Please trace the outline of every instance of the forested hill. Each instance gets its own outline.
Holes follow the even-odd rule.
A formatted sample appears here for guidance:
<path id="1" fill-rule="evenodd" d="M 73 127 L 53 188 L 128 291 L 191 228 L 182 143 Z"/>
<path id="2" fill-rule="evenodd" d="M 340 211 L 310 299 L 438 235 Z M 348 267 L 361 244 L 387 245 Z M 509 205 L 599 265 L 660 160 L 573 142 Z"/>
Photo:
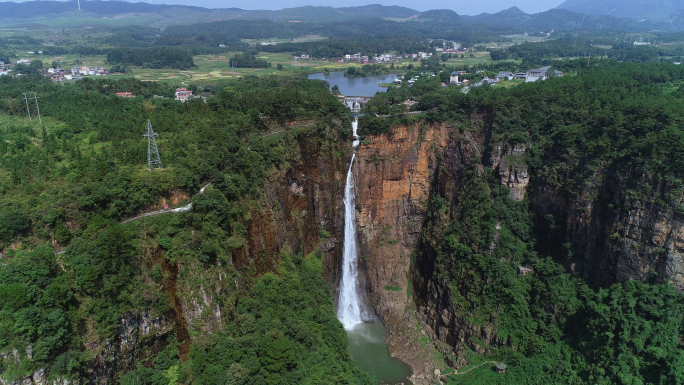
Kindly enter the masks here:
<path id="1" fill-rule="evenodd" d="M 657 0 L 629 0 L 617 2 L 610 0 L 568 0 L 556 7 L 559 9 L 564 9 L 580 13 L 585 13 L 591 15 L 607 15 L 634 19 L 639 20 L 646 19 L 656 21 L 661 21 L 669 19 L 673 14 L 681 12 L 684 8 L 684 0 L 661 1 Z"/>
<path id="2" fill-rule="evenodd" d="M 79 11 L 81 14 L 111 17 L 117 15 L 133 13 L 154 14 L 167 18 L 171 18 L 182 24 L 190 22 L 198 17 L 204 17 L 208 20 L 240 18 L 282 20 L 294 19 L 306 21 L 338 21 L 375 18 L 407 18 L 421 13 L 409 8 L 394 6 L 383 6 L 378 4 L 354 7 L 306 6 L 290 8 L 275 11 L 265 10 L 244 10 L 237 8 L 210 9 L 196 6 L 132 3 L 116 1 L 81 1 L 81 8 L 80 12 L 77 1 L 59 1 L 39 2 L 33 1 L 17 3 L 11 2 L 0 2 L 0 19 L 30 19 L 42 16 L 52 16 Z"/>
<path id="3" fill-rule="evenodd" d="M 101 24 L 111 26 L 113 17 L 118 16 L 116 23 L 128 24 L 143 23 L 148 26 L 165 27 L 224 20 L 269 20 L 285 24 L 294 19 L 308 25 L 304 28 L 313 33 L 322 33 L 315 30 L 317 25 L 327 37 L 329 24 L 373 20 L 391 20 L 397 22 L 386 30 L 395 30 L 400 34 L 406 30 L 424 30 L 433 33 L 456 27 L 477 28 L 470 31 L 470 35 L 481 35 L 493 32 L 503 34 L 560 30 L 598 30 L 643 31 L 655 29 L 682 29 L 681 23 L 670 22 L 657 25 L 650 23 L 638 23 L 634 20 L 602 15 L 587 16 L 584 12 L 575 12 L 565 9 L 557 9 L 535 14 L 527 14 L 515 7 L 497 13 L 474 16 L 462 16 L 451 10 L 444 9 L 421 12 L 409 8 L 394 6 L 371 5 L 352 7 L 321 7 L 309 6 L 289 8 L 274 11 L 266 10 L 243 10 L 235 8 L 211 9 L 189 6 L 118 2 L 112 1 L 82 2 L 80 12 L 76 1 L 65 1 L 38 2 L 33 1 L 21 3 L 0 2 L 0 23 L 10 26 L 25 26 L 40 27 L 46 18 L 63 18 L 65 25 L 77 26 Z M 287 34 L 268 37 L 292 37 Z"/>
<path id="4" fill-rule="evenodd" d="M 120 14 L 133 12 L 140 13 L 155 13 L 172 11 L 182 9 L 183 11 L 202 12 L 209 12 L 212 10 L 200 7 L 172 5 L 153 5 L 146 3 L 133 3 L 113 1 L 81 1 L 81 11 L 96 14 L 102 16 L 111 16 Z M 79 7 L 77 1 L 29 1 L 20 3 L 8 2 L 0 2 L 0 15 L 4 18 L 11 18 L 24 19 L 39 16 L 54 15 L 69 12 L 79 11 Z"/>
<path id="5" fill-rule="evenodd" d="M 311 252 L 319 241 L 318 228 L 303 229 L 309 222 L 307 200 L 295 193 L 278 202 L 267 195 L 279 182 L 306 185 L 309 174 L 295 168 L 316 158 L 310 154 L 301 155 L 299 147 L 313 151 L 326 145 L 325 157 L 342 161 L 337 144 L 348 150 L 347 142 L 335 138 L 350 126 L 343 107 L 323 83 L 298 78 L 262 79 L 251 77 L 217 88 L 215 97 L 181 103 L 172 99 L 174 88 L 168 84 L 133 80 L 88 79 L 60 86 L 40 76 L 0 77 L 0 338 L 0 382 L 122 384 L 195 383 L 199 384 L 304 383 L 305 378 L 318 383 L 371 384 L 370 378 L 356 367 L 347 351 L 346 334 L 334 315 L 332 291 L 323 278 L 323 254 Z M 38 92 L 44 128 L 30 125 L 17 97 L 23 89 Z M 146 170 L 147 143 L 141 135 L 149 118 L 157 134 L 163 169 Z M 193 211 L 155 217 L 122 225 L 123 219 L 167 205 L 185 205 L 192 201 Z M 311 123 L 268 137 L 269 127 L 297 120 Z M 134 99 L 116 97 L 119 91 L 133 91 L 138 97 Z M 286 238 L 292 247 L 272 244 L 277 235 Z M 317 179 L 317 185 L 337 172 L 333 171 Z M 198 195 L 199 188 L 210 182 L 211 186 Z M 303 243 L 301 234 L 315 235 Z"/>
<path id="6" fill-rule="evenodd" d="M 566 9 L 555 9 L 534 14 L 527 14 L 516 7 L 511 8 L 494 14 L 483 14 L 465 19 L 473 24 L 485 25 L 491 28 L 527 28 L 534 27 L 542 31 L 547 31 L 564 29 L 569 30 L 627 30 L 636 31 L 656 28 L 650 23 L 639 23 L 630 19 L 601 15 L 587 15 L 583 13 L 570 11 Z"/>

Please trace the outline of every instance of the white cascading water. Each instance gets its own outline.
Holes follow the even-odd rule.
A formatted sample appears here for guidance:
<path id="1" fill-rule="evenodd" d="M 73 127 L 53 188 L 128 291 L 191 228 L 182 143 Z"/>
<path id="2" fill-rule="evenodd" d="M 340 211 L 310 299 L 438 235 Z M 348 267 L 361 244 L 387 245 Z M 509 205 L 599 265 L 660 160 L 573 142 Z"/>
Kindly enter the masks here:
<path id="1" fill-rule="evenodd" d="M 351 330 L 358 325 L 363 323 L 362 314 L 362 302 L 359 292 L 359 286 L 357 262 L 358 256 L 357 248 L 356 229 L 355 204 L 354 181 L 352 172 L 352 168 L 355 157 L 354 153 L 350 164 L 346 180 L 344 200 L 345 210 L 345 221 L 342 270 L 342 278 L 340 282 L 337 316 L 346 330 Z M 358 146 L 359 141 L 357 136 L 358 118 L 352 123 L 354 140 L 354 149 Z"/>
<path id="2" fill-rule="evenodd" d="M 358 125 L 358 118 L 355 118 L 353 122 L 352 121 L 353 135 L 354 140 L 353 143 L 353 147 L 355 150 L 358 146 L 360 142 L 359 141 L 359 136 L 357 135 Z"/>

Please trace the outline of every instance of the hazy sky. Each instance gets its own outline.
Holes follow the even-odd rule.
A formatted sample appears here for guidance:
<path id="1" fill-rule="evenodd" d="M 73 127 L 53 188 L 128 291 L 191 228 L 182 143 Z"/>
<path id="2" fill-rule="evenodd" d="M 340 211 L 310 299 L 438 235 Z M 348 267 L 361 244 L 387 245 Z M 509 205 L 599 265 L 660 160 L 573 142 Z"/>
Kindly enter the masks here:
<path id="1" fill-rule="evenodd" d="M 398 5 L 422 11 L 434 9 L 450 9 L 465 15 L 473 15 L 485 12 L 494 13 L 515 6 L 528 13 L 535 13 L 545 11 L 561 4 L 564 0 L 458 0 L 451 1 L 429 0 L 418 1 L 400 0 L 348 0 L 344 1 L 322 0 L 262 0 L 258 1 L 248 0 L 152 0 L 152 4 L 174 4 L 193 5 L 211 8 L 226 8 L 235 7 L 245 9 L 270 9 L 275 10 L 306 5 L 339 7 L 364 5 L 376 3 L 387 5 Z"/>

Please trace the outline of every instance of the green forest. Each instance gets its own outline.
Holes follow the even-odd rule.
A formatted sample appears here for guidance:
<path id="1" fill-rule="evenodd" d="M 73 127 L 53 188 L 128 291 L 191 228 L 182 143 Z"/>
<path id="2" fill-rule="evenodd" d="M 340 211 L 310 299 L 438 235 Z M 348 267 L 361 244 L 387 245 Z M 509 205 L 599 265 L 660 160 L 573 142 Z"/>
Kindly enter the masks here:
<path id="1" fill-rule="evenodd" d="M 147 336 L 150 348 L 134 351 L 135 361 L 109 374 L 123 384 L 186 382 L 205 384 L 223 383 L 230 377 L 232 383 L 300 383 L 306 377 L 312 384 L 331 379 L 340 383 L 371 383 L 368 375 L 359 372 L 346 350 L 345 333 L 334 315 L 330 286 L 321 278 L 321 255 L 278 255 L 278 275 L 248 273 L 253 264 L 238 272 L 231 260 L 231 250 L 238 249 L 248 236 L 245 226 L 251 209 L 260 204 L 258 200 L 268 175 L 276 169 L 287 168 L 287 157 L 293 152 L 288 143 L 299 135 L 316 138 L 325 130 L 338 130 L 330 118 L 344 116 L 344 109 L 321 83 L 299 79 L 281 80 L 247 78 L 226 86 L 211 100 L 184 103 L 151 97 L 174 94 L 172 87 L 159 83 L 86 79 L 77 83 L 58 85 L 38 77 L 1 78 L 2 117 L 9 117 L 2 125 L 0 241 L 7 252 L 0 265 L 0 351 L 21 351 L 21 356 L 0 362 L 0 373 L 11 381 L 44 367 L 47 378 L 88 379 L 90 362 L 98 352 L 88 341 L 105 341 L 118 335 L 121 318 L 139 319 L 140 315 L 173 319 L 177 306 L 168 281 L 197 279 L 197 274 L 221 266 L 219 275 L 248 280 L 242 289 L 226 287 L 217 301 L 226 312 L 221 331 L 199 345 L 190 346 L 187 332 Z M 192 212 L 159 217 L 124 225 L 118 223 L 155 205 L 174 191 L 184 191 L 195 206 Z M 317 125 L 262 139 L 265 126 L 258 111 L 268 112 L 275 121 L 317 120 Z M 147 145 L 143 137 L 145 120 L 150 119 L 160 136 L 158 141 L 164 169 L 148 171 L 145 164 Z M 39 93 L 44 128 L 27 126 L 19 91 L 29 88 Z M 113 94 L 122 89 L 133 90 L 140 96 L 135 99 L 120 99 Z M 209 181 L 213 186 L 205 193 L 191 196 Z M 335 368 L 335 377 L 330 377 L 328 368 Z"/>
<path id="2" fill-rule="evenodd" d="M 194 66 L 193 58 L 189 53 L 182 50 L 166 47 L 151 47 L 142 49 L 141 48 L 121 49 L 111 49 L 107 55 L 107 61 L 109 64 L 130 65 L 141 66 L 145 68 L 153 68 L 157 69 L 166 68 L 170 68 L 186 70 Z"/>

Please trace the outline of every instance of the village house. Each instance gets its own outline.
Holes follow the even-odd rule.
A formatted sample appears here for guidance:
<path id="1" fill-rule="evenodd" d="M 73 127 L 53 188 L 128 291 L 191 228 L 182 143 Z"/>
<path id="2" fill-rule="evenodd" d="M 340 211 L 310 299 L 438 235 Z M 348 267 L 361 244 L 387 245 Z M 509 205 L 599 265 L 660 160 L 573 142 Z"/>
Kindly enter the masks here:
<path id="1" fill-rule="evenodd" d="M 340 58 L 339 60 L 335 60 L 335 61 L 342 62 L 352 62 L 367 63 L 371 60 L 370 59 L 369 57 L 365 55 L 361 55 L 361 53 L 358 53 L 354 54 L 345 54 L 344 58 Z"/>
<path id="2" fill-rule="evenodd" d="M 375 56 L 373 59 L 374 62 L 396 62 L 397 60 L 397 56 L 392 54 L 382 54 Z"/>
<path id="3" fill-rule="evenodd" d="M 532 69 L 527 72 L 526 82 L 534 82 L 538 80 L 545 80 L 550 76 L 549 70 L 551 69 L 551 65 L 537 69 Z M 553 76 L 562 76 L 562 72 L 554 70 Z"/>
<path id="4" fill-rule="evenodd" d="M 293 60 L 308 60 L 310 59 L 310 55 L 306 54 L 305 55 L 301 55 L 299 56 L 295 55 L 293 56 Z"/>
<path id="5" fill-rule="evenodd" d="M 9 70 L 0 70 L 0 76 L 5 76 L 9 74 Z"/>
<path id="6" fill-rule="evenodd" d="M 450 75 L 450 84 L 459 84 L 459 74 L 457 71 L 453 71 Z"/>
<path id="7" fill-rule="evenodd" d="M 175 94 L 176 98 L 174 99 L 179 101 L 184 102 L 193 98 L 193 92 L 184 88 L 177 88 Z"/>
<path id="8" fill-rule="evenodd" d="M 116 96 L 124 98 L 134 98 L 137 96 L 135 95 L 134 95 L 130 92 L 118 92 L 114 94 L 116 95 Z"/>
<path id="9" fill-rule="evenodd" d="M 537 69 L 532 69 L 527 72 L 526 82 L 533 82 L 539 80 L 545 80 L 547 77 L 547 72 L 550 68 L 550 66 L 546 66 L 548 67 L 544 67 Z"/>
<path id="10" fill-rule="evenodd" d="M 5 68 L 5 64 L 4 61 L 0 61 L 0 69 L 4 69 Z"/>
<path id="11" fill-rule="evenodd" d="M 71 70 L 72 75 L 75 76 L 81 75 L 82 76 L 100 76 L 109 75 L 109 71 L 105 68 L 85 66 L 78 67 L 72 67 Z"/>
<path id="12" fill-rule="evenodd" d="M 17 64 L 21 64 L 28 65 L 32 62 L 28 59 L 19 59 L 21 60 L 17 61 Z"/>
<path id="13" fill-rule="evenodd" d="M 496 75 L 496 79 L 500 81 L 507 80 L 511 80 L 515 78 L 515 74 L 511 73 L 513 72 L 505 71 L 501 71 Z"/>

